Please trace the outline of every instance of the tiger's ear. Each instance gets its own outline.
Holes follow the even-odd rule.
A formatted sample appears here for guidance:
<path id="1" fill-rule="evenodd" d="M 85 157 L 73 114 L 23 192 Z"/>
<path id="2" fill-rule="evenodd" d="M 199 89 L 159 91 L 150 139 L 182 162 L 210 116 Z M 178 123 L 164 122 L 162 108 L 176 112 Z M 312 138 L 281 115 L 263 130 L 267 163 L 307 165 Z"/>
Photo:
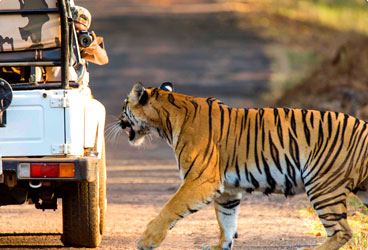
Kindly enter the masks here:
<path id="1" fill-rule="evenodd" d="M 161 84 L 160 89 L 163 90 L 173 92 L 174 88 L 173 90 L 173 86 L 171 82 L 165 82 Z"/>
<path id="2" fill-rule="evenodd" d="M 140 82 L 136 82 L 134 85 L 132 90 L 130 94 L 131 99 L 133 103 L 138 103 L 141 105 L 143 105 L 147 103 L 148 99 L 148 95 L 142 83 Z"/>

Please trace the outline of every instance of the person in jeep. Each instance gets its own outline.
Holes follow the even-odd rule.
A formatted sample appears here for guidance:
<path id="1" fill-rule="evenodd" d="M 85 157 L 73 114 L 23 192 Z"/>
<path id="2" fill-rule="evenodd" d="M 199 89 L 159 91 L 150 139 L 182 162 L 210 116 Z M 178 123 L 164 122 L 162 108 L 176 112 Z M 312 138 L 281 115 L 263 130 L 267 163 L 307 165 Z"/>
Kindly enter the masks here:
<path id="1" fill-rule="evenodd" d="M 108 63 L 108 58 L 107 53 L 104 47 L 103 38 L 101 37 L 97 37 L 94 31 L 88 32 L 88 30 L 90 27 L 92 18 L 90 12 L 85 8 L 78 5 L 71 7 L 71 12 L 73 21 L 76 32 L 80 35 L 82 32 L 87 33 L 87 36 L 91 36 L 88 45 L 79 44 L 79 48 L 82 59 L 99 65 L 103 65 Z M 45 81 L 54 81 L 60 79 L 60 67 L 46 67 L 46 77 Z"/>
<path id="2" fill-rule="evenodd" d="M 102 37 L 97 37 L 94 31 L 91 31 L 92 41 L 90 45 L 86 47 L 80 46 L 81 57 L 88 61 L 99 65 L 103 65 L 108 63 L 108 58 L 105 48 L 104 50 L 103 39 Z M 73 22 L 74 20 L 74 25 L 77 32 L 87 31 L 90 27 L 91 23 L 91 15 L 89 11 L 85 8 L 80 6 L 71 7 Z"/>
<path id="3" fill-rule="evenodd" d="M 77 33 L 79 38 L 82 33 L 87 37 L 88 43 L 85 44 L 79 40 L 79 47 L 81 58 L 85 60 L 99 65 L 103 65 L 108 63 L 108 57 L 104 45 L 102 37 L 97 37 L 94 31 L 88 32 L 88 30 L 90 27 L 92 18 L 90 12 L 86 8 L 79 6 L 74 6 L 70 8 L 75 29 Z M 10 67 L 0 67 L 0 77 L 6 79 L 10 82 L 15 82 L 20 83 L 28 81 L 29 75 L 29 67 Z M 61 77 L 60 67 L 56 66 L 51 67 L 45 66 L 47 67 L 37 67 L 36 71 L 40 72 L 35 80 L 39 82 L 43 81 L 44 83 L 49 82 L 56 81 L 60 81 Z"/>

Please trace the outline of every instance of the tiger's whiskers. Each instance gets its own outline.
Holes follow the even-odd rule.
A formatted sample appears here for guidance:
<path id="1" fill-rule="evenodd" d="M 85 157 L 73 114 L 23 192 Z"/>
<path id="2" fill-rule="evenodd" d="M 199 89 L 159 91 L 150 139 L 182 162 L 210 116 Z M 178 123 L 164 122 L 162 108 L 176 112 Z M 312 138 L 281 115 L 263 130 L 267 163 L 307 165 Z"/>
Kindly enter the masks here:
<path id="1" fill-rule="evenodd" d="M 116 143 L 117 139 L 120 137 L 122 130 L 121 126 L 120 125 L 120 121 L 116 116 L 114 121 L 106 125 L 105 130 L 105 134 L 106 142 L 111 143 Z"/>

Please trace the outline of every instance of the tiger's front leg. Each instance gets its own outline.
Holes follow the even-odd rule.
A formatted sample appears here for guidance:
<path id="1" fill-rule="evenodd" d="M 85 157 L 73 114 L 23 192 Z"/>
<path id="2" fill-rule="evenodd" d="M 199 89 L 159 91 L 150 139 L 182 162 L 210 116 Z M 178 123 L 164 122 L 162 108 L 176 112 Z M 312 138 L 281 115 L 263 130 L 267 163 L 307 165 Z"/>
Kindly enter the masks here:
<path id="1" fill-rule="evenodd" d="M 216 199 L 214 205 L 215 205 L 216 215 L 220 230 L 220 237 L 219 241 L 217 245 L 210 245 L 203 247 L 203 250 L 232 250 L 233 239 L 237 237 L 237 226 L 238 212 L 242 196 L 241 193 L 233 194 L 224 193 Z"/>
<path id="2" fill-rule="evenodd" d="M 175 225 L 177 221 L 192 213 L 197 211 L 209 203 L 215 198 L 221 194 L 221 186 L 220 182 L 214 179 L 208 180 L 204 180 L 203 178 L 195 179 L 186 179 L 174 196 L 168 201 L 162 209 L 159 215 L 148 224 L 146 229 L 137 241 L 137 248 L 143 250 L 151 250 L 159 246 L 166 236 L 167 232 Z"/>

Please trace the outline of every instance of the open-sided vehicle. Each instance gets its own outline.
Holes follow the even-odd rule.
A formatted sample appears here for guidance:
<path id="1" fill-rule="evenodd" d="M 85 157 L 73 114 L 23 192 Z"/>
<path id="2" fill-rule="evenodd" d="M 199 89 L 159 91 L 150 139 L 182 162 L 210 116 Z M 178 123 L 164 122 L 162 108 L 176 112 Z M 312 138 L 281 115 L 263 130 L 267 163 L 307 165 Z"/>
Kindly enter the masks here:
<path id="1" fill-rule="evenodd" d="M 68 0 L 27 0 L 23 1 L 4 0 L 0 2 L 0 179 L 0 206 L 28 203 L 33 204 L 39 209 L 57 209 L 58 199 L 62 198 L 63 222 L 62 242 L 68 246 L 95 247 L 99 245 L 104 229 L 104 219 L 106 207 L 106 175 L 104 138 L 105 108 L 101 103 L 94 99 L 88 86 L 89 76 L 86 63 L 80 57 L 78 39 L 71 17 L 70 7 L 75 2 Z"/>

